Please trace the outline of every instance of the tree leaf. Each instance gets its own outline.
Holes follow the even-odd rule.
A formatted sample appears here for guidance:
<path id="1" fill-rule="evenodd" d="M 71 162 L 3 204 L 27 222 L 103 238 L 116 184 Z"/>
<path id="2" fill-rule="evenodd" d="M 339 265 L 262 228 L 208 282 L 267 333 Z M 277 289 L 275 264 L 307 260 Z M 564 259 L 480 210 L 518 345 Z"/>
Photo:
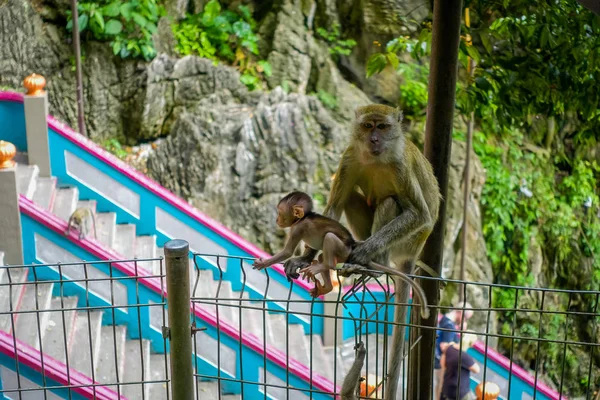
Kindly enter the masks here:
<path id="1" fill-rule="evenodd" d="M 270 77 L 272 74 L 272 68 L 269 62 L 265 60 L 260 60 L 262 61 L 258 61 L 258 65 L 263 69 L 263 72 L 265 76 Z"/>
<path id="2" fill-rule="evenodd" d="M 481 59 L 480 53 L 479 52 L 476 47 L 471 45 L 472 46 L 467 46 L 467 51 L 470 57 L 477 63 L 479 63 Z"/>
<path id="3" fill-rule="evenodd" d="M 367 73 L 366 77 L 368 78 L 375 74 L 380 72 L 386 67 L 387 63 L 387 59 L 385 55 L 381 53 L 375 53 L 369 57 L 367 64 Z"/>
<path id="4" fill-rule="evenodd" d="M 81 14 L 78 19 L 79 27 L 79 31 L 80 33 L 86 29 L 87 27 L 89 18 L 87 14 Z"/>
<path id="5" fill-rule="evenodd" d="M 234 34 L 240 38 L 246 38 L 249 34 L 253 34 L 250 26 L 247 22 L 243 21 L 238 21 L 234 23 L 232 27 Z"/>
<path id="6" fill-rule="evenodd" d="M 110 19 L 106 24 L 105 29 L 105 34 L 110 35 L 117 35 L 122 32 L 123 27 L 121 22 L 117 20 L 114 19 Z"/>
<path id="7" fill-rule="evenodd" d="M 387 59 L 394 69 L 395 70 L 397 70 L 399 66 L 399 60 L 396 54 L 394 53 L 387 53 L 386 56 Z"/>
<path id="8" fill-rule="evenodd" d="M 120 12 L 122 16 L 127 20 L 125 21 L 130 21 L 132 17 L 132 11 L 133 5 L 127 1 L 120 6 Z"/>
<path id="9" fill-rule="evenodd" d="M 66 27 L 66 28 L 68 31 L 72 31 L 72 27 L 73 23 L 72 19 L 70 19 L 67 24 Z"/>
<path id="10" fill-rule="evenodd" d="M 136 12 L 132 12 L 132 16 L 135 23 L 138 25 L 143 28 L 145 27 L 147 23 L 147 19 L 143 16 L 140 14 Z"/>
<path id="11" fill-rule="evenodd" d="M 204 8 L 202 15 L 202 22 L 205 27 L 212 26 L 215 19 L 221 12 L 221 6 L 217 0 L 210 0 Z"/>
<path id="12" fill-rule="evenodd" d="M 106 30 L 105 29 L 105 26 L 104 19 L 101 13 L 100 13 L 98 9 L 94 14 L 94 19 L 97 24 L 99 29 L 102 31 Z"/>
<path id="13" fill-rule="evenodd" d="M 120 2 L 116 1 L 107 5 L 102 8 L 102 13 L 107 16 L 110 17 L 115 17 L 119 15 L 120 11 Z"/>
<path id="14" fill-rule="evenodd" d="M 152 34 L 153 34 L 157 31 L 157 27 L 156 24 L 152 23 L 153 22 L 148 22 L 146 26 L 146 29 Z"/>
<path id="15" fill-rule="evenodd" d="M 487 53 L 491 53 L 492 51 L 492 45 L 490 39 L 490 35 L 489 31 L 484 31 L 486 32 L 482 32 L 479 37 L 480 37 L 482 44 L 484 47 Z"/>

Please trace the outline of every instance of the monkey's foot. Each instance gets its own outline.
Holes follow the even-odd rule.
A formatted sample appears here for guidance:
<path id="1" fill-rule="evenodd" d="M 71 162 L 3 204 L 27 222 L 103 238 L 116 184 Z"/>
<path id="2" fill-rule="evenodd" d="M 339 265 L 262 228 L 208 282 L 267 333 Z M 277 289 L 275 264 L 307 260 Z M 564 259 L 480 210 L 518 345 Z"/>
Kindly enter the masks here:
<path id="1" fill-rule="evenodd" d="M 366 267 L 355 264 L 340 263 L 336 265 L 336 270 L 339 276 L 345 277 L 349 277 L 353 274 L 358 274 L 371 277 L 377 278 L 383 275 L 383 273 Z"/>
<path id="2" fill-rule="evenodd" d="M 330 292 L 331 292 L 332 288 L 331 287 L 328 291 L 318 280 L 314 279 L 315 286 L 309 292 L 312 297 L 315 298 L 326 294 Z"/>
<path id="3" fill-rule="evenodd" d="M 315 263 L 311 264 L 311 265 L 300 270 L 300 272 L 303 276 L 304 279 L 314 279 L 316 275 L 320 274 L 321 273 L 327 273 L 329 269 L 324 264 L 320 263 Z"/>

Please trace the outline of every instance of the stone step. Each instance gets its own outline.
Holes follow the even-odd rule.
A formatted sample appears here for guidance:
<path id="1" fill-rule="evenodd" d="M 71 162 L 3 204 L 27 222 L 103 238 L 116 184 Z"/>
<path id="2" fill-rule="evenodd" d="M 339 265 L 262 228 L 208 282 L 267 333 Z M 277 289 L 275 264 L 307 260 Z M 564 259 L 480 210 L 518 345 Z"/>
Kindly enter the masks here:
<path id="1" fill-rule="evenodd" d="M 23 295 L 23 300 L 18 308 L 19 313 L 16 318 L 15 333 L 15 337 L 35 348 L 40 350 L 40 335 L 42 340 L 50 319 L 50 313 L 46 312 L 31 312 L 23 314 L 20 312 L 27 311 L 41 311 L 50 309 L 52 300 L 52 291 L 54 284 L 41 283 L 39 284 L 32 284 L 26 285 L 25 292 Z"/>
<path id="2" fill-rule="evenodd" d="M 113 245 L 113 249 L 120 255 L 128 259 L 133 259 L 135 256 L 136 228 L 135 224 L 119 224 L 116 226 L 115 239 Z"/>
<path id="3" fill-rule="evenodd" d="M 287 327 L 284 315 L 279 313 L 277 314 L 273 314 L 269 316 L 269 323 L 267 327 L 267 344 L 273 346 L 278 349 L 284 352 L 286 351 L 286 337 Z"/>
<path id="4" fill-rule="evenodd" d="M 147 340 L 142 340 L 141 345 L 139 340 L 128 340 L 125 345 L 126 351 L 126 361 L 127 365 L 122 382 L 126 383 L 133 382 L 138 382 L 150 380 L 150 342 Z M 150 384 L 127 384 L 122 386 L 122 393 L 129 399 L 140 399 L 144 398 L 149 399 L 149 394 Z M 142 394 L 142 389 L 144 392 L 144 397 Z M 142 369 L 144 373 L 142 375 Z"/>
<path id="5" fill-rule="evenodd" d="M 324 346 L 324 353 L 329 360 L 331 360 L 333 366 L 334 355 L 338 361 L 335 366 L 336 370 L 337 382 L 342 382 L 346 374 L 345 360 L 342 357 L 341 352 L 338 348 L 337 353 L 335 347 L 331 346 Z M 333 375 L 333 369 L 332 371 L 332 377 Z"/>
<path id="6" fill-rule="evenodd" d="M 52 208 L 55 196 L 56 178 L 54 177 L 38 177 L 37 179 L 35 191 L 33 195 L 32 201 L 37 205 L 46 210 L 50 211 Z"/>
<path id="7" fill-rule="evenodd" d="M 112 250 L 114 242 L 116 233 L 116 213 L 112 212 L 108 212 L 106 213 L 97 213 L 96 217 L 98 241 L 104 246 Z"/>
<path id="8" fill-rule="evenodd" d="M 51 307 L 52 310 L 60 310 L 49 313 L 49 322 L 45 332 L 42 344 L 44 353 L 62 362 L 64 362 L 74 339 L 74 334 L 77 312 L 76 310 L 64 311 L 63 310 L 73 309 L 77 307 L 78 298 L 74 296 L 69 297 L 56 297 L 52 298 Z M 67 342 L 65 348 L 65 337 Z"/>
<path id="9" fill-rule="evenodd" d="M 310 345 L 308 337 L 304 335 L 304 330 L 302 326 L 297 324 L 289 325 L 288 326 L 289 341 L 290 341 L 289 347 L 290 357 L 305 365 L 309 365 L 309 355 Z M 318 370 L 323 367 L 320 365 L 312 364 L 314 369 Z"/>
<path id="10" fill-rule="evenodd" d="M 23 299 L 27 285 L 22 284 L 27 281 L 27 268 L 0 268 L 0 311 L 5 312 L 18 310 Z M 12 330 L 12 319 L 16 320 L 17 314 L 4 314 L 0 316 L 0 329 L 9 332 Z"/>
<path id="11" fill-rule="evenodd" d="M 317 335 L 313 334 L 312 337 L 312 351 L 313 367 L 317 373 L 318 373 L 330 380 L 333 381 L 334 372 L 333 367 L 333 359 L 329 357 L 330 355 L 326 353 L 323 344 L 321 335 Z M 309 349 L 309 355 L 310 353 L 310 347 Z"/>
<path id="12" fill-rule="evenodd" d="M 127 328 L 123 326 L 108 325 L 101 328 L 101 351 L 96 370 L 96 379 L 99 383 L 108 384 L 118 382 L 123 382 L 126 359 L 125 348 L 127 336 Z M 118 371 L 118 380 L 117 377 L 116 371 Z M 115 343 L 117 351 L 115 353 Z"/>
<path id="13" fill-rule="evenodd" d="M 170 362 L 168 354 L 151 354 L 150 359 L 150 374 L 151 372 L 150 380 L 154 381 L 167 380 L 166 368 L 170 368 L 169 363 Z M 167 399 L 171 395 L 167 396 L 167 390 L 170 395 L 170 385 L 166 382 L 150 384 L 150 400 L 156 400 Z M 199 397 L 208 399 L 210 397 Z M 167 364 L 165 366 L 165 360 Z"/>
<path id="14" fill-rule="evenodd" d="M 35 165 L 30 166 L 23 164 L 17 164 L 16 174 L 17 182 L 18 193 L 28 198 L 28 199 L 32 199 L 36 189 L 36 180 L 38 176 L 39 172 L 39 168 Z"/>
<path id="15" fill-rule="evenodd" d="M 199 378 L 197 381 L 197 387 L 195 393 L 197 393 L 197 399 L 219 399 L 219 388 L 217 380 L 211 381 L 201 381 Z"/>
<path id="16" fill-rule="evenodd" d="M 157 257 L 158 249 L 156 245 L 156 235 L 144 235 L 142 236 L 137 236 L 135 240 L 135 244 L 134 257 L 142 259 L 155 258 Z M 159 261 L 142 261 L 138 263 L 138 266 L 145 269 L 148 273 L 153 274 L 157 268 L 155 264 Z M 157 267 L 160 269 L 160 266 Z"/>
<path id="17" fill-rule="evenodd" d="M 88 317 L 88 311 L 81 311 L 77 313 L 73 345 L 70 350 L 69 355 L 70 366 L 76 370 L 92 378 L 97 379 L 95 376 L 92 376 L 92 369 L 95 371 L 98 365 L 100 357 L 101 339 L 101 326 L 103 313 L 100 311 L 90 311 Z M 90 352 L 90 341 L 92 350 Z"/>
<path id="18" fill-rule="evenodd" d="M 56 189 L 52 213 L 67 222 L 76 208 L 79 196 L 79 192 L 77 187 L 64 187 Z"/>

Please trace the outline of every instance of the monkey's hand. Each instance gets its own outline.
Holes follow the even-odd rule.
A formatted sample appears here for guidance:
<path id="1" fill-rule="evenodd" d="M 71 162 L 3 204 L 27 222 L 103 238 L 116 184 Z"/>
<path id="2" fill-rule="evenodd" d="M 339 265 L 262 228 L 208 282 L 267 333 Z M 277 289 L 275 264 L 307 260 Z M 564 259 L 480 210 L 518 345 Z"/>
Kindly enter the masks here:
<path id="1" fill-rule="evenodd" d="M 253 265 L 253 269 L 257 270 L 261 270 L 267 268 L 269 265 L 265 259 L 261 258 L 260 258 L 256 260 L 255 261 Z"/>
<path id="2" fill-rule="evenodd" d="M 357 357 L 363 357 L 366 353 L 366 349 L 364 343 L 361 341 L 355 345 L 354 348 L 354 349 L 358 351 Z"/>
<path id="3" fill-rule="evenodd" d="M 309 259 L 305 257 L 301 256 L 300 257 L 292 258 L 288 260 L 284 263 L 284 268 L 287 278 L 289 282 L 300 277 L 300 275 L 297 271 L 300 269 L 304 269 L 310 265 L 313 257 Z"/>

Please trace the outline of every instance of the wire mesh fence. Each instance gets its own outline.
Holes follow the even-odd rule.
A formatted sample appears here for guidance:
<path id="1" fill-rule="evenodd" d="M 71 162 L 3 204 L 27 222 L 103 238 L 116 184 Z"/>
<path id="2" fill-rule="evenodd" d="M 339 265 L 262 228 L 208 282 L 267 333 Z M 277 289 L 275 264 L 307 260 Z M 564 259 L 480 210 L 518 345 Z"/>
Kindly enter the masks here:
<path id="1" fill-rule="evenodd" d="M 169 398 L 168 377 L 167 343 L 158 329 L 150 324 L 150 315 L 158 313 L 164 317 L 164 290 L 155 290 L 165 287 L 165 273 L 153 274 L 153 270 L 163 271 L 164 265 L 162 259 L 51 264 L 24 266 L 3 266 L 0 270 L 0 327 L 0 397 L 14 399 L 74 399 L 89 398 L 108 399 L 125 398 L 132 399 Z M 152 294 L 149 289 L 148 282 L 153 282 Z"/>
<path id="2" fill-rule="evenodd" d="M 394 299 L 392 276 L 338 278 L 333 292 L 321 298 L 311 299 L 307 289 L 311 285 L 298 280 L 289 283 L 277 270 L 254 271 L 251 258 L 194 253 L 189 261 L 190 321 L 168 321 L 168 301 L 187 291 L 167 289 L 169 258 L 2 267 L 0 282 L 0 395 L 12 399 L 30 398 L 171 399 L 170 337 L 174 324 L 191 325 L 192 346 L 193 390 L 195 399 L 328 399 L 340 394 L 342 383 L 355 359 L 355 344 L 363 342 L 367 350 L 361 373 L 360 398 L 383 398 L 388 382 L 387 373 L 392 347 L 393 316 L 396 307 L 417 307 L 411 303 L 398 305 Z M 442 364 L 447 368 L 436 370 L 435 386 L 443 388 L 446 398 L 459 398 L 465 389 L 475 393 L 480 382 L 489 393 L 496 391 L 500 399 L 597 399 L 600 384 L 599 309 L 600 291 L 575 291 L 441 280 L 446 301 L 430 311 L 440 319 L 437 336 L 457 344 L 443 345 Z M 424 327 L 416 311 L 398 326 L 407 329 L 409 339 L 402 365 L 398 399 L 417 399 L 419 387 L 433 383 L 421 381 L 415 367 L 434 368 L 435 361 L 419 359 L 419 342 Z M 466 364 L 472 367 L 468 380 L 457 379 L 451 372 Z M 475 344 L 461 339 L 469 332 L 478 336 Z M 456 300 L 461 291 L 466 302 Z"/>

